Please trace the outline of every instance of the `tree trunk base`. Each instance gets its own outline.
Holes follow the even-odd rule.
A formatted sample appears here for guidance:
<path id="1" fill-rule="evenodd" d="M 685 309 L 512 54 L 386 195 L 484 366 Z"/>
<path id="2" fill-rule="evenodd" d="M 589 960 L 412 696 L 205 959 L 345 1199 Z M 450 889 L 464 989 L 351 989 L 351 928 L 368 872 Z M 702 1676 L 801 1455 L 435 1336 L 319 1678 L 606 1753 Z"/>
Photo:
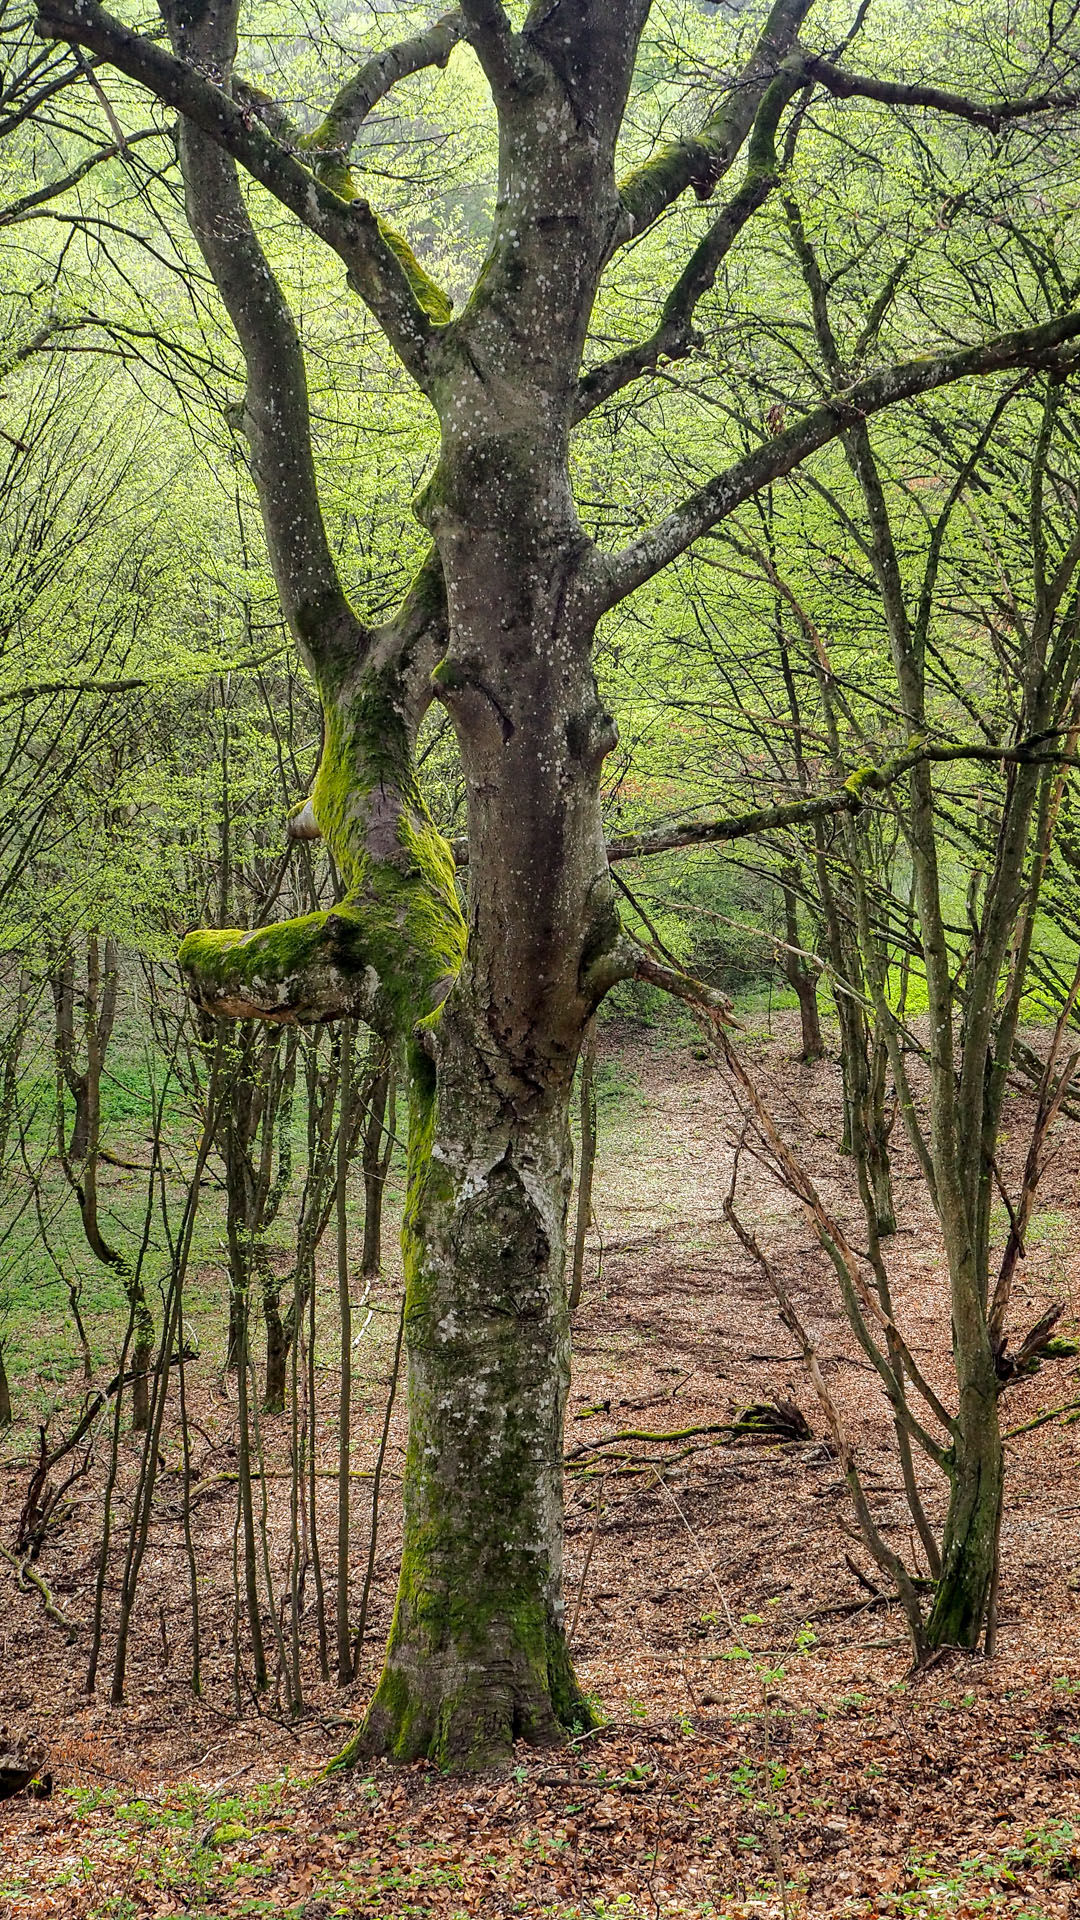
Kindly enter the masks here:
<path id="1" fill-rule="evenodd" d="M 509 1761 L 516 1740 L 535 1746 L 560 1745 L 571 1730 L 587 1731 L 596 1720 L 578 1685 L 564 1635 L 551 1625 L 536 1633 L 520 1629 L 506 1649 L 488 1647 L 470 1657 L 451 1650 L 437 1661 L 432 1655 L 419 1662 L 405 1649 L 390 1653 L 364 1721 L 344 1750 L 330 1763 L 329 1772 L 347 1768 L 364 1758 L 388 1757 L 402 1763 L 428 1757 L 445 1770 L 457 1772 L 485 1771 Z"/>
<path id="2" fill-rule="evenodd" d="M 930 1649 L 951 1646 L 974 1651 L 986 1628 L 997 1560 L 1003 1485 L 1003 1456 L 998 1430 L 995 1394 L 993 1389 L 987 1397 L 990 1412 L 983 1427 L 969 1443 L 967 1460 L 960 1463 L 943 1545 L 942 1570 L 925 1636 Z"/>
<path id="3" fill-rule="evenodd" d="M 984 1632 L 992 1576 L 984 1564 L 956 1566 L 951 1572 L 947 1569 L 939 1583 L 926 1630 L 927 1648 L 932 1651 L 948 1647 L 971 1651 L 977 1648 Z"/>

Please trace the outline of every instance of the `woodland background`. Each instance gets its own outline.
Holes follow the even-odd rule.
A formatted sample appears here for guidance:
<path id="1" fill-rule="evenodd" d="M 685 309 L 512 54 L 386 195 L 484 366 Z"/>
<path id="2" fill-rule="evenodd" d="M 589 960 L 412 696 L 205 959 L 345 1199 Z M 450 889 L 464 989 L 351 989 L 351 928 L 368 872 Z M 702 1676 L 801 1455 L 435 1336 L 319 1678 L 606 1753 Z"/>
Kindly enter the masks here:
<path id="1" fill-rule="evenodd" d="M 657 989 L 622 985 L 599 1016 L 580 1076 L 569 1597 L 589 1686 L 610 1715 L 606 1735 L 484 1788 L 443 1787 L 422 1768 L 300 1789 L 356 1721 L 390 1619 L 402 1447 L 399 1062 L 350 1023 L 306 1032 L 206 1025 L 184 995 L 174 954 L 190 927 L 250 927 L 333 904 L 341 884 L 325 848 L 286 831 L 308 797 L 321 746 L 320 705 L 284 629 L 234 417 L 243 382 L 236 347 L 184 222 L 171 125 L 114 74 L 90 77 L 34 33 L 20 0 L 0 0 L 0 1363 L 5 1651 L 0 1697 L 12 1750 L 52 1769 L 52 1803 L 18 1802 L 0 1893 L 4 1913 L 163 1913 L 1065 1913 L 1077 1896 L 1076 1205 L 1080 963 L 1076 802 L 1080 418 L 1069 378 L 1015 371 L 957 385 L 879 416 L 872 434 L 892 555 L 926 675 L 934 818 L 918 820 L 875 540 L 849 445 L 837 443 L 755 498 L 604 623 L 596 670 L 621 736 L 604 769 L 605 815 L 628 922 L 667 964 L 731 996 L 749 1089 Z M 841 361 L 848 371 L 1036 323 L 1074 302 L 1080 278 L 1076 110 L 987 129 L 863 102 L 803 128 L 780 185 L 727 257 L 693 347 L 591 417 L 574 443 L 577 498 L 587 531 L 613 547 L 816 399 Z M 849 1511 L 833 1433 L 763 1270 L 809 1329 L 880 1530 L 928 1585 L 938 1507 L 860 1356 L 858 1324 L 814 1238 L 803 1175 L 904 1304 L 909 1342 L 947 1395 L 950 1326 L 929 1160 L 905 1134 L 905 1102 L 926 1116 L 933 999 L 912 872 L 926 831 L 936 844 L 947 991 L 961 1027 L 978 1004 L 1011 1035 L 990 1238 L 1010 1317 L 1010 1492 L 1039 1541 L 1029 1556 L 1006 1525 L 998 1663 L 951 1655 L 909 1690 L 902 1609 Z M 324 513 L 346 583 L 378 616 L 398 602 L 426 544 L 410 505 L 433 460 L 431 418 L 374 324 L 278 206 L 254 187 L 262 231 L 305 334 Z M 459 301 L 481 267 L 493 201 L 493 127 L 477 65 L 465 49 L 404 83 L 364 128 L 362 158 L 386 214 Z M 862 20 L 859 60 L 998 96 L 1069 64 L 1073 20 L 989 6 L 917 9 L 895 0 Z M 761 24 L 752 7 L 656 6 L 624 134 L 627 166 L 702 112 Z M 330 0 L 320 8 L 260 4 L 249 77 L 287 100 L 326 97 L 362 47 L 425 10 Z M 619 267 L 595 329 L 608 348 L 638 335 L 701 211 L 680 201 Z M 464 796 L 448 719 L 433 709 L 419 751 L 426 797 L 448 839 L 464 832 Z M 992 975 L 979 975 L 989 924 L 1016 876 L 1023 884 Z M 1015 850 L 1007 832 L 1025 767 L 1038 789 Z"/>

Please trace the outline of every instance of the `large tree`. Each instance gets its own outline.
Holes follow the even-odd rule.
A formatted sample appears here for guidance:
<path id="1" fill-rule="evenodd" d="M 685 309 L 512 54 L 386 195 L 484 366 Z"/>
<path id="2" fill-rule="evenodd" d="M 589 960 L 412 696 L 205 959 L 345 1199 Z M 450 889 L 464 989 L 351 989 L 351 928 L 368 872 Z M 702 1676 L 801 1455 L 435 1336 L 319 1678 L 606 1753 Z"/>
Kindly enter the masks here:
<path id="1" fill-rule="evenodd" d="M 654 966 L 622 931 L 602 831 L 599 774 L 617 733 L 597 693 L 591 657 L 598 623 L 758 490 L 884 407 L 949 383 L 1009 368 L 1067 366 L 1080 315 L 1067 310 L 1026 328 L 874 368 L 772 430 L 615 553 L 586 534 L 570 483 L 573 429 L 662 363 L 693 353 L 696 315 L 733 247 L 778 182 L 777 137 L 817 103 L 863 97 L 989 129 L 1069 104 L 1060 52 L 1005 99 L 977 102 L 954 91 L 847 70 L 810 19 L 812 0 L 777 0 L 736 74 L 705 73 L 715 100 L 700 129 L 659 145 L 620 182 L 616 156 L 650 12 L 649 0 L 473 0 L 361 64 L 306 132 L 238 73 L 238 0 L 159 0 L 168 46 L 85 0 L 40 0 L 39 31 L 77 44 L 177 109 L 188 219 L 237 333 L 248 371 L 242 419 L 281 602 L 325 705 L 325 747 L 311 807 L 348 889 L 339 909 L 247 933 L 193 933 L 180 958 L 200 1004 L 219 1016 L 305 1022 L 359 1016 L 409 1056 L 410 1168 L 405 1230 L 410 1423 L 401 1581 L 384 1670 L 358 1743 L 369 1749 L 475 1765 L 587 1717 L 565 1643 L 561 1586 L 561 1447 L 570 1354 L 564 1259 L 571 1156 L 567 1106 L 581 1039 L 598 1005 L 617 980 Z M 397 615 L 375 627 L 348 601 L 320 512 L 301 339 L 259 233 L 238 165 L 342 261 L 349 293 L 364 301 L 438 418 L 438 462 L 415 507 L 431 549 Z M 484 265 L 460 313 L 357 188 L 349 162 L 368 115 L 402 79 L 447 61 L 460 42 L 470 46 L 485 75 L 498 124 L 498 190 Z M 604 275 L 690 192 L 707 202 L 739 161 L 739 183 L 715 213 L 695 220 L 640 339 L 604 362 L 589 334 Z M 451 851 L 431 820 L 416 776 L 416 734 L 433 699 L 452 716 L 468 794 L 468 909 L 461 915 Z"/>

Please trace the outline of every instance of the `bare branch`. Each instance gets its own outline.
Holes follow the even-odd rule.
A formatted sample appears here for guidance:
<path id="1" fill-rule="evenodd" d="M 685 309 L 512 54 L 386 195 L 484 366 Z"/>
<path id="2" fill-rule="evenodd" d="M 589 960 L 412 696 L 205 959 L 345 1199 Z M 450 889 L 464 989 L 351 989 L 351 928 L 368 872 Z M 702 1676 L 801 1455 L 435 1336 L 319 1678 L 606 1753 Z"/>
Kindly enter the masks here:
<path id="1" fill-rule="evenodd" d="M 895 106 L 924 108 L 962 118 L 973 124 L 997 131 L 1005 123 L 1053 111 L 1072 110 L 1080 106 L 1080 90 L 1048 91 L 1035 96 L 989 102 L 979 102 L 948 90 L 930 86 L 881 80 L 871 76 L 847 72 L 823 57 L 806 55 L 805 73 L 838 98 L 864 98 Z"/>
<path id="2" fill-rule="evenodd" d="M 1080 358 L 1066 349 L 1080 334 L 1080 312 L 1074 312 L 1029 329 L 1012 331 L 977 346 L 927 356 L 879 370 L 829 397 L 822 405 L 755 449 L 696 492 L 685 503 L 614 556 L 595 556 L 597 611 L 608 610 L 654 576 L 704 534 L 752 496 L 794 470 L 811 455 L 884 408 L 961 380 L 1020 367 L 1071 372 L 1080 362 Z"/>
<path id="3" fill-rule="evenodd" d="M 784 1140 L 759 1091 L 715 1014 L 702 1004 L 698 1021 L 715 1064 L 725 1071 L 743 1099 L 762 1144 L 767 1163 L 805 1210 L 821 1246 L 832 1262 L 839 1281 L 849 1322 L 864 1352 L 877 1371 L 897 1420 L 943 1472 L 949 1472 L 948 1452 L 933 1439 L 912 1412 L 890 1359 L 870 1330 L 872 1326 L 885 1337 L 891 1352 L 900 1357 L 911 1381 L 951 1440 L 956 1424 L 919 1367 L 890 1313 L 863 1277 L 858 1260 L 838 1222 L 827 1212 L 809 1174 Z"/>
<path id="4" fill-rule="evenodd" d="M 764 1274 L 776 1298 L 781 1322 L 796 1340 L 813 1387 L 827 1419 L 839 1463 L 847 1485 L 866 1544 L 880 1567 L 894 1580 L 906 1612 L 916 1657 L 921 1657 L 924 1645 L 922 1612 L 912 1580 L 899 1556 L 886 1544 L 874 1520 L 857 1467 L 854 1452 L 843 1431 L 838 1410 L 822 1374 L 816 1343 L 801 1321 L 789 1291 L 753 1235 L 735 1212 L 734 1200 L 738 1169 L 737 1153 L 730 1190 L 723 1204 L 724 1215 L 740 1242 Z"/>
<path id="5" fill-rule="evenodd" d="M 676 968 L 664 964 L 656 955 L 634 942 L 628 977 L 632 977 L 654 986 L 696 1008 L 706 1007 L 717 1020 L 725 1021 L 731 1017 L 732 1003 L 728 996 L 681 972 Z"/>
<path id="6" fill-rule="evenodd" d="M 309 149 L 347 155 L 365 119 L 399 81 L 429 67 L 445 67 L 455 46 L 465 36 L 465 21 L 460 10 L 449 11 L 424 32 L 399 42 L 371 57 L 340 90 L 323 121 L 304 143 Z"/>
<path id="7" fill-rule="evenodd" d="M 920 740 L 880 768 L 866 767 L 855 770 L 837 791 L 821 796 L 784 803 L 739 815 L 664 824 L 640 833 L 618 836 L 607 845 L 609 862 L 654 855 L 684 847 L 730 841 L 843 814 L 855 814 L 863 807 L 867 793 L 884 791 L 917 766 L 927 763 L 983 762 L 1012 764 L 1055 763 L 1071 764 L 1076 757 L 1067 751 L 1055 752 L 1044 734 L 1007 746 L 968 744 L 933 745 Z"/>
<path id="8" fill-rule="evenodd" d="M 318 237 L 334 249 L 348 268 L 350 284 L 365 300 L 407 368 L 426 391 L 429 381 L 430 346 L 434 330 L 424 300 L 442 321 L 448 316 L 448 303 L 403 245 L 389 235 L 366 199 L 346 200 L 320 180 L 219 86 L 162 47 L 126 27 L 93 0 L 42 0 L 37 18 L 41 34 L 86 46 L 170 105 L 232 157 Z"/>
<path id="9" fill-rule="evenodd" d="M 13 225 L 32 211 L 59 197 L 77 185 L 98 166 L 117 157 L 120 152 L 149 139 L 161 139 L 161 129 L 148 128 L 124 136 L 123 150 L 116 142 L 88 154 L 66 174 L 0 209 L 0 227 Z"/>

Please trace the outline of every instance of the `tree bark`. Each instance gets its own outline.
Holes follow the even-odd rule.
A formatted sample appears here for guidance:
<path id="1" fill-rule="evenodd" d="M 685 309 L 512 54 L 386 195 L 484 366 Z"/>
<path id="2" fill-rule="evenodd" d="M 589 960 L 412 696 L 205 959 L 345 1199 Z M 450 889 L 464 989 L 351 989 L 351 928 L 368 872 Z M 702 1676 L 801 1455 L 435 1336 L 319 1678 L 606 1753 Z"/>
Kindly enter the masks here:
<path id="1" fill-rule="evenodd" d="M 392 1149 L 393 1119 L 389 1125 L 390 1138 L 384 1143 L 384 1133 L 387 1128 L 387 1108 L 390 1089 L 390 1070 L 386 1068 L 377 1074 L 371 1093 L 363 1134 L 362 1165 L 364 1184 L 364 1217 L 361 1274 L 365 1282 L 377 1276 L 381 1263 L 383 1200 L 386 1174 Z"/>
<path id="2" fill-rule="evenodd" d="M 406 1316 L 410 1417 L 402 1574 L 386 1666 L 361 1737 L 363 1745 L 407 1759 L 431 1752 L 444 1764 L 483 1766 L 518 1738 L 551 1740 L 572 1723 L 589 1724 L 565 1644 L 562 1593 L 562 1429 L 569 1375 L 569 1318 L 564 1286 L 565 1224 L 570 1175 L 570 1148 L 564 1100 L 522 1101 L 486 1085 L 485 1063 L 468 1022 L 455 1008 L 440 1030 L 438 1088 L 426 1058 L 413 1060 L 414 1149 L 407 1226 L 408 1291 Z"/>
<path id="3" fill-rule="evenodd" d="M 988 1348 L 971 1363 L 971 1340 L 965 1349 L 957 1347 L 960 1403 L 954 1467 L 942 1547 L 941 1573 L 927 1627 L 927 1643 L 932 1647 L 947 1645 L 975 1648 L 985 1627 L 997 1563 L 1004 1480 L 1004 1458 L 998 1410 L 999 1383 Z"/>
<path id="4" fill-rule="evenodd" d="M 263 1277 L 263 1315 L 266 1332 L 266 1352 L 263 1409 L 267 1414 L 279 1414 L 285 1412 L 288 1377 L 288 1365 L 291 1346 L 291 1331 L 280 1309 L 280 1285 L 268 1269 Z"/>
<path id="5" fill-rule="evenodd" d="M 789 885 L 782 888 L 785 918 L 785 946 L 782 959 L 785 976 L 796 995 L 800 1012 L 801 1046 L 800 1058 L 809 1064 L 823 1058 L 825 1050 L 821 1030 L 817 993 L 817 975 L 806 963 L 801 950 L 797 895 Z"/>
<path id="6" fill-rule="evenodd" d="M 578 1165 L 577 1200 L 569 1301 L 570 1313 L 575 1312 L 580 1304 L 583 1290 L 586 1237 L 592 1213 L 592 1198 L 597 1142 L 597 1106 L 595 1080 L 596 1026 L 595 1021 L 590 1025 L 581 1057 L 579 1122 L 580 1140 Z"/>

